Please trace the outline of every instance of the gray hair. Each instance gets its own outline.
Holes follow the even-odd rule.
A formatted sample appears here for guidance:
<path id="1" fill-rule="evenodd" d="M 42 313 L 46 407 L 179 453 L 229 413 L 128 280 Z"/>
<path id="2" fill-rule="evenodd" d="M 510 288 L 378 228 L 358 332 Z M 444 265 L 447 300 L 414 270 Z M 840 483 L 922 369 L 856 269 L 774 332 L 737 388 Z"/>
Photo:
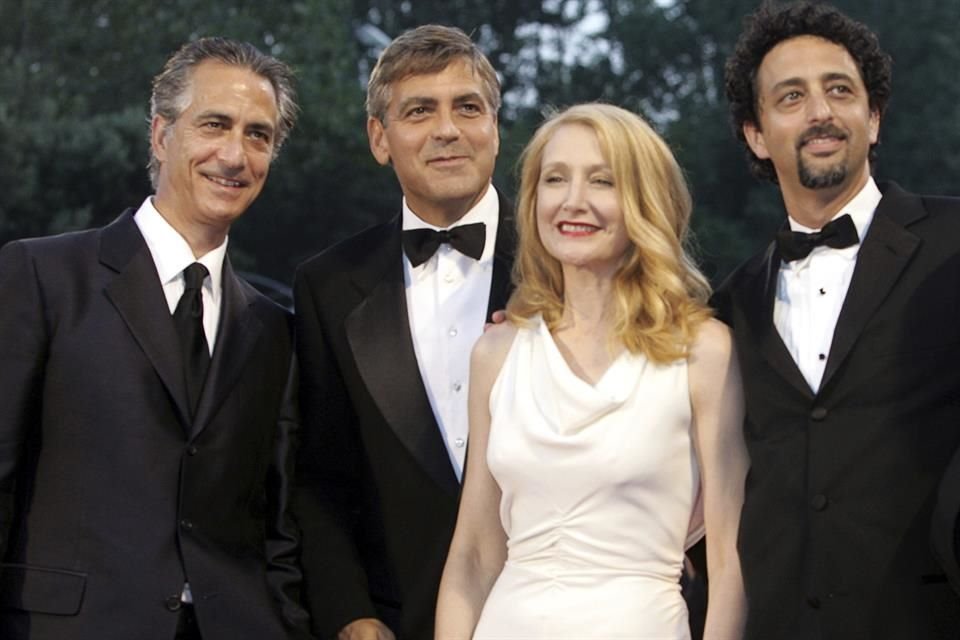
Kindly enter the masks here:
<path id="1" fill-rule="evenodd" d="M 166 122 L 167 127 L 171 127 L 188 106 L 189 91 L 194 68 L 205 60 L 214 60 L 230 65 L 246 68 L 270 81 L 276 95 L 279 118 L 273 154 L 274 159 L 295 124 L 299 109 L 297 105 L 294 84 L 294 74 L 290 67 L 272 56 L 263 53 L 251 44 L 220 37 L 206 37 L 185 44 L 168 59 L 162 71 L 153 79 L 150 103 L 150 120 L 160 115 Z M 160 163 L 151 148 L 148 168 L 152 187 L 157 188 Z"/>

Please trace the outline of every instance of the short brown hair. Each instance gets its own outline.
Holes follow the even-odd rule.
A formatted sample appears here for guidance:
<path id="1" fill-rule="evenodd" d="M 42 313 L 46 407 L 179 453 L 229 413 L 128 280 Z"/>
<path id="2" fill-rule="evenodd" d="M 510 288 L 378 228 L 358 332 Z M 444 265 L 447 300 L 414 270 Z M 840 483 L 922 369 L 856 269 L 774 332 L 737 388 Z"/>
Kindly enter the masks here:
<path id="1" fill-rule="evenodd" d="M 495 115 L 501 107 L 500 82 L 490 62 L 473 41 L 461 29 L 439 25 L 423 25 L 404 33 L 393 40 L 381 54 L 370 76 L 367 89 L 366 108 L 368 116 L 379 120 L 386 126 L 386 113 L 389 105 L 391 84 L 415 75 L 440 73 L 458 59 L 466 59 L 479 77 L 488 103 Z"/>

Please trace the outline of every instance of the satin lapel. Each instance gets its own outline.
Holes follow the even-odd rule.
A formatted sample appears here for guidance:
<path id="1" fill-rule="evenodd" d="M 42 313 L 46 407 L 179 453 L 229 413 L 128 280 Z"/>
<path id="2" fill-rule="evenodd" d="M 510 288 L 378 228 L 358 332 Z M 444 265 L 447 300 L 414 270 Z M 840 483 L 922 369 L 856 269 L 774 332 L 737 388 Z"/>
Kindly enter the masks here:
<path id="1" fill-rule="evenodd" d="M 459 491 L 459 485 L 444 444 L 422 381 L 410 332 L 404 287 L 400 238 L 400 218 L 391 223 L 394 231 L 386 235 L 380 245 L 369 247 L 367 255 L 375 257 L 357 284 L 366 293 L 363 300 L 345 319 L 345 332 L 359 372 L 369 393 L 389 426 L 430 477 L 449 494 L 454 495 Z"/>
<path id="2" fill-rule="evenodd" d="M 190 424 L 189 411 L 178 339 L 152 257 L 133 219 L 133 209 L 129 211 L 103 230 L 100 254 L 101 263 L 118 272 L 116 278 L 105 287 L 105 294 L 118 311 L 140 347 L 151 363 L 174 401 L 182 423 L 185 427 Z"/>
<path id="3" fill-rule="evenodd" d="M 498 196 L 500 200 L 500 208 L 496 239 L 490 295 L 486 316 L 488 323 L 493 312 L 504 309 L 513 289 L 511 280 L 514 255 L 516 244 L 516 234 L 515 223 L 512 211 L 512 205 L 504 199 L 498 190 Z"/>
<path id="4" fill-rule="evenodd" d="M 903 224 L 926 215 L 918 201 L 909 197 L 901 190 L 894 186 L 885 193 L 859 251 L 851 282 L 838 319 L 820 388 L 825 389 L 852 349 L 863 329 L 899 278 L 920 244 L 919 238 L 904 228 Z"/>
<path id="5" fill-rule="evenodd" d="M 753 339 L 752 342 L 758 346 L 758 350 L 774 370 L 793 386 L 812 399 L 812 391 L 803 376 L 789 352 L 773 322 L 773 314 L 779 270 L 781 258 L 772 243 L 764 256 L 751 270 L 751 277 L 741 291 L 741 305 L 745 312 Z"/>
<path id="6" fill-rule="evenodd" d="M 222 284 L 221 320 L 209 370 L 198 406 L 196 417 L 193 424 L 192 437 L 196 437 L 214 417 L 243 371 L 257 341 L 262 333 L 263 325 L 252 309 L 253 298 L 248 295 L 232 269 L 228 258 L 223 263 Z"/>

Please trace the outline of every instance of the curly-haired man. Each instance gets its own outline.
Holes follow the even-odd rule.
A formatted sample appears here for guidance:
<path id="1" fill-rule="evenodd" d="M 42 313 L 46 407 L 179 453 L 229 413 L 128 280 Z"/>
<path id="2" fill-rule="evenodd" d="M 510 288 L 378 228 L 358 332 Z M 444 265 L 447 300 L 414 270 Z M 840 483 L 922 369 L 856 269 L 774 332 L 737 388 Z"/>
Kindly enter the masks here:
<path id="1" fill-rule="evenodd" d="M 825 4 L 804 2 L 784 5 L 765 4 L 750 16 L 726 68 L 726 90 L 736 133 L 745 144 L 754 173 L 779 184 L 788 218 L 774 243 L 742 265 L 720 289 L 715 299 L 721 315 L 734 329 L 743 369 L 747 409 L 745 433 L 751 461 L 738 542 L 749 606 L 746 638 L 890 639 L 955 638 L 960 624 L 960 604 L 930 548 L 931 534 L 943 550 L 943 566 L 956 574 L 955 526 L 960 487 L 939 486 L 960 441 L 960 242 L 960 200 L 912 195 L 894 184 L 873 182 L 873 152 L 890 94 L 890 61 L 869 29 Z"/>

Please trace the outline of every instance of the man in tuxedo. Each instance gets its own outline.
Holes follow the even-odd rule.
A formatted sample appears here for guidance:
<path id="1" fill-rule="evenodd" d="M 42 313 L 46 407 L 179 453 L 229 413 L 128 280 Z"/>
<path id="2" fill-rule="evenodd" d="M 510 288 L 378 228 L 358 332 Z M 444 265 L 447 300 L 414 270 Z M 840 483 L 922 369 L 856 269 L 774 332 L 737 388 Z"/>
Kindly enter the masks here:
<path id="1" fill-rule="evenodd" d="M 383 51 L 370 77 L 367 96 L 367 130 L 372 154 L 381 165 L 392 165 L 403 192 L 401 212 L 391 220 L 360 233 L 307 261 L 298 270 L 295 287 L 297 353 L 301 368 L 302 445 L 298 459 L 295 511 L 302 530 L 305 597 L 317 635 L 344 639 L 432 639 L 434 611 L 440 577 L 454 526 L 467 440 L 467 393 L 469 353 L 491 312 L 506 306 L 513 247 L 510 209 L 490 183 L 499 144 L 497 113 L 500 103 L 499 84 L 492 66 L 471 40 L 457 28 L 422 26 L 398 37 Z"/>
<path id="2" fill-rule="evenodd" d="M 291 371 L 292 341 L 289 315 L 237 277 L 225 255 L 228 229 L 260 193 L 274 156 L 294 123 L 296 108 L 290 68 L 248 44 L 207 37 L 183 46 L 154 80 L 151 104 L 151 179 L 156 193 L 101 229 L 10 243 L 0 251 L 0 476 L 0 637 L 9 640 L 194 639 L 218 640 L 306 638 L 306 613 L 296 605 L 296 539 L 284 520 L 287 456 L 296 423 L 287 386 Z"/>
<path id="3" fill-rule="evenodd" d="M 745 436 L 751 459 L 738 543 L 749 605 L 746 639 L 902 639 L 957 638 L 960 608 L 930 550 L 930 521 L 939 481 L 960 439 L 960 200 L 914 195 L 893 184 L 876 184 L 871 175 L 872 155 L 890 93 L 890 61 L 872 32 L 830 6 L 816 2 L 785 5 L 765 4 L 749 18 L 726 68 L 726 91 L 736 131 L 747 147 L 754 172 L 778 184 L 788 217 L 775 242 L 737 269 L 717 293 L 718 312 L 734 329 L 744 377 L 746 404 Z"/>

